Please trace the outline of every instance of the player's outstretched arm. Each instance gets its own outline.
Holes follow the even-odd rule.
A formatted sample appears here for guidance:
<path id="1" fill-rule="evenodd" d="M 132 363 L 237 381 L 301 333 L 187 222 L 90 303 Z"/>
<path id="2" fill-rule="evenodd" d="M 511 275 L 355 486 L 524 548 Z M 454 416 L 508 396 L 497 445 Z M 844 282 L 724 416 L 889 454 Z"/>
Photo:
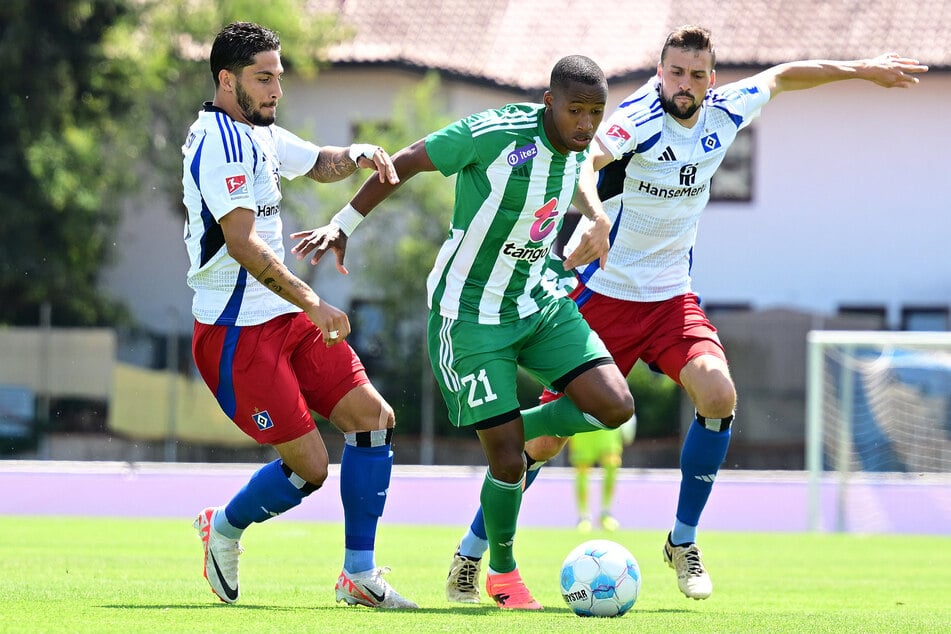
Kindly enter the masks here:
<path id="1" fill-rule="evenodd" d="M 398 183 L 398 177 L 391 158 L 385 150 L 379 146 L 368 144 L 353 144 L 347 147 L 327 146 L 321 147 L 317 160 L 307 176 L 318 182 L 326 183 L 339 181 L 353 174 L 357 168 L 367 168 L 377 170 L 379 181 L 394 184 Z"/>
<path id="2" fill-rule="evenodd" d="M 896 53 L 887 53 L 874 58 L 847 61 L 841 60 L 808 60 L 789 62 L 772 67 L 760 73 L 759 78 L 769 87 L 771 98 L 785 91 L 808 89 L 828 83 L 850 79 L 863 79 L 888 88 L 896 87 L 905 88 L 913 86 L 919 82 L 917 75 L 928 72 L 928 66 L 920 64 L 919 60 L 901 56 Z"/>
<path id="3" fill-rule="evenodd" d="M 388 197 L 404 182 L 419 172 L 436 170 L 425 148 L 425 140 L 422 139 L 396 153 L 392 158 L 396 179 L 368 178 L 347 205 L 331 219 L 330 223 L 319 228 L 292 233 L 290 238 L 300 240 L 291 248 L 291 253 L 296 255 L 299 261 L 309 253 L 313 252 L 310 263 L 315 266 L 326 252 L 333 251 L 336 257 L 336 267 L 341 274 L 348 274 L 344 261 L 348 236 L 352 234 L 358 225 L 377 205 Z"/>

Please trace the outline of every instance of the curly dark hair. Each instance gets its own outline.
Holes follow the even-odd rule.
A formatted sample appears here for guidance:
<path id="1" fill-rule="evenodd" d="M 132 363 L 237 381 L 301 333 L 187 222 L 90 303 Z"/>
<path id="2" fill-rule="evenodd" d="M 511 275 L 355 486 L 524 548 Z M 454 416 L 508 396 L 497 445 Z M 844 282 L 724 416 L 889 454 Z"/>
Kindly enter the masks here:
<path id="1" fill-rule="evenodd" d="M 238 75 L 243 68 L 252 64 L 255 56 L 259 53 L 267 51 L 280 51 L 280 41 L 278 35 L 273 31 L 257 24 L 246 22 L 234 22 L 223 28 L 215 37 L 210 56 L 210 67 L 216 88 L 219 84 L 219 73 L 223 68 Z"/>

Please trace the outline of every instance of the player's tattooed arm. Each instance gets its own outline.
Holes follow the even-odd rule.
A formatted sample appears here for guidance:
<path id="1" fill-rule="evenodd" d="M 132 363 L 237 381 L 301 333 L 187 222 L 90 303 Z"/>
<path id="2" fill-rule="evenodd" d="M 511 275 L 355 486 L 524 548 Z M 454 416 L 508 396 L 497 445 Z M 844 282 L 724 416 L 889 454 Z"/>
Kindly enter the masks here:
<path id="1" fill-rule="evenodd" d="M 399 179 L 391 158 L 387 152 L 379 146 L 367 144 L 354 144 L 347 147 L 323 146 L 320 150 L 318 157 L 307 176 L 318 182 L 326 183 L 339 181 L 351 175 L 359 168 L 374 169 L 377 173 L 377 180 L 394 185 L 398 183 Z"/>
<path id="2" fill-rule="evenodd" d="M 313 293 L 309 286 L 297 277 L 285 266 L 279 262 L 271 249 L 265 246 L 259 251 L 259 256 L 265 263 L 264 268 L 256 275 L 256 279 L 263 285 L 276 294 L 300 307 L 300 300 Z"/>
<path id="3" fill-rule="evenodd" d="M 321 149 L 317 159 L 307 176 L 318 182 L 326 183 L 339 181 L 353 174 L 358 167 L 356 162 L 350 158 L 348 148 L 324 146 Z"/>

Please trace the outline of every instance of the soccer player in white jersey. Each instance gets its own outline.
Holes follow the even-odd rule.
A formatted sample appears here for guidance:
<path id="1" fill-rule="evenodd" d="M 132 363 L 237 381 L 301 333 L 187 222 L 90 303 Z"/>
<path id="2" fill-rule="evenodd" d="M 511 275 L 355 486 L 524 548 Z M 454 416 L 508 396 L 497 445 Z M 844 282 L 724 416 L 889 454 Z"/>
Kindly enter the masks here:
<path id="1" fill-rule="evenodd" d="M 456 174 L 456 194 L 450 230 L 428 279 L 430 314 L 428 333 L 431 364 L 454 425 L 474 427 L 489 462 L 481 493 L 491 554 L 485 587 L 500 609 L 541 610 L 522 581 L 514 556 L 513 545 L 527 464 L 523 453 L 525 439 L 542 434 L 571 434 L 578 431 L 618 427 L 633 416 L 633 399 L 623 376 L 597 336 L 582 319 L 574 302 L 542 283 L 549 251 L 571 201 L 593 222 L 569 261 L 579 265 L 598 260 L 607 253 L 609 224 L 594 190 L 595 174 L 585 167 L 586 153 L 604 113 L 608 85 L 600 68 L 587 57 L 572 55 L 555 64 L 543 104 L 513 104 L 469 116 L 431 134 L 394 155 L 393 161 L 402 182 L 420 172 L 438 170 L 445 175 Z M 314 249 L 313 264 L 328 250 L 335 250 L 342 271 L 347 238 L 362 219 L 395 189 L 393 185 L 371 178 L 327 227 L 291 235 L 302 239 L 292 250 L 302 256 Z M 516 372 L 519 365 L 569 397 L 520 413 L 516 390 Z M 585 196 L 575 194 L 579 177 L 591 181 Z"/>
<path id="2" fill-rule="evenodd" d="M 715 85 L 715 52 L 708 30 L 688 25 L 671 32 L 663 47 L 655 78 L 626 98 L 601 126 L 588 158 L 601 173 L 598 191 L 611 221 L 611 246 L 606 265 L 576 268 L 577 285 L 572 294 L 588 324 L 599 334 L 623 373 L 629 373 L 639 358 L 683 386 L 696 409 L 696 417 L 684 439 L 680 461 L 682 477 L 675 519 L 662 553 L 677 575 L 679 588 L 687 598 L 704 599 L 712 594 L 712 583 L 696 543 L 697 526 L 730 441 L 736 396 L 723 347 L 690 285 L 692 254 L 699 220 L 709 198 L 710 181 L 739 130 L 749 124 L 772 98 L 785 91 L 812 88 L 826 83 L 854 78 L 867 80 L 884 87 L 908 87 L 918 82 L 915 75 L 928 70 L 917 62 L 891 53 L 872 59 L 849 61 L 815 60 L 784 63 L 718 89 Z M 462 540 L 447 583 L 447 596 L 459 602 L 479 601 L 467 581 L 477 572 L 486 537 L 480 509 Z M 538 464 L 557 455 L 566 442 L 565 438 L 538 438 L 527 442 L 526 455 Z M 542 403 L 558 396 L 545 392 Z M 529 472 L 527 486 L 539 472 Z M 577 231 L 586 231 L 583 220 Z"/>
<path id="3" fill-rule="evenodd" d="M 262 522 L 294 507 L 323 484 L 328 474 L 328 454 L 311 414 L 313 409 L 344 433 L 345 443 L 340 468 L 341 491 L 345 520 L 344 564 L 335 588 L 337 601 L 380 608 L 417 608 L 416 604 L 400 596 L 380 575 L 389 569 L 376 567 L 374 548 L 378 518 L 382 515 L 392 467 L 391 435 L 395 423 L 392 409 L 370 383 L 358 357 L 344 340 L 351 331 L 346 313 L 326 303 L 283 264 L 280 179 L 305 175 L 319 182 L 332 182 L 350 175 L 359 167 L 378 169 L 380 180 L 398 181 L 390 156 L 377 146 L 316 147 L 274 124 L 277 104 L 282 95 L 280 43 L 276 33 L 253 23 L 231 23 L 216 36 L 209 61 L 215 85 L 214 101 L 205 104 L 184 143 L 183 184 L 187 218 L 184 237 L 191 263 L 186 279 L 194 292 L 193 354 L 198 370 L 225 412 L 242 431 L 259 443 L 272 445 L 280 457 L 259 469 L 225 506 L 204 508 L 195 521 L 204 549 L 204 574 L 216 596 L 228 604 L 239 599 L 238 564 L 241 534 L 251 523 Z"/>

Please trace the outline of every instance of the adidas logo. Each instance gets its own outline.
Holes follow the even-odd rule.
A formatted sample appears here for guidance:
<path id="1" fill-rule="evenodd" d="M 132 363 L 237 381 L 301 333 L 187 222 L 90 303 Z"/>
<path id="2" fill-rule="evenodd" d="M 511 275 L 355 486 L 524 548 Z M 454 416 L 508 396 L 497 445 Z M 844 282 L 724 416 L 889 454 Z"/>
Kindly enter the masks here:
<path id="1" fill-rule="evenodd" d="M 676 157 L 674 152 L 670 146 L 667 146 L 664 151 L 657 159 L 659 161 L 675 161 Z"/>

